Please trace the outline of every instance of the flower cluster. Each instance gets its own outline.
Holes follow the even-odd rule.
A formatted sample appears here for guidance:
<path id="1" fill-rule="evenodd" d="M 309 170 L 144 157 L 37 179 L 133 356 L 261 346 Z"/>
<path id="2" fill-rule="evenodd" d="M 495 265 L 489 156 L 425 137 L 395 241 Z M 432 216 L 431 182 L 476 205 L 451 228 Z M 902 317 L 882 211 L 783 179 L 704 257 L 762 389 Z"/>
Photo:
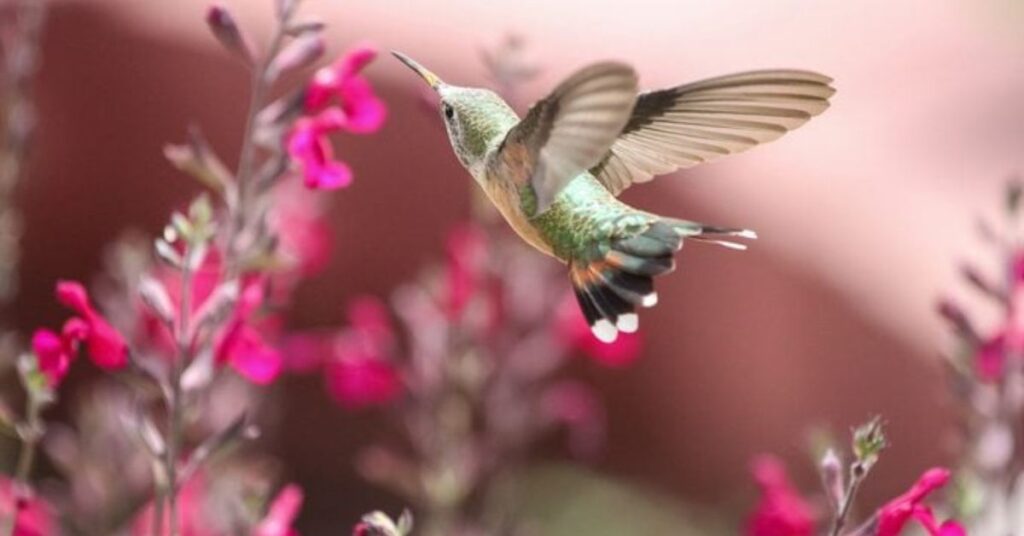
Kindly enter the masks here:
<path id="1" fill-rule="evenodd" d="M 38 328 L 20 368 L 30 395 L 18 480 L 26 480 L 36 446 L 45 436 L 39 412 L 52 401 L 80 351 L 102 371 L 123 376 L 123 388 L 132 390 L 129 407 L 111 406 L 104 409 L 117 416 L 108 445 L 134 445 L 152 474 L 126 480 L 125 493 L 137 492 L 140 482 L 151 488 L 146 507 L 131 516 L 134 534 L 207 535 L 244 533 L 256 536 L 295 535 L 292 525 L 302 502 L 302 490 L 289 484 L 259 512 L 249 502 L 224 511 L 225 502 L 239 502 L 247 493 L 243 488 L 222 489 L 232 481 L 247 482 L 250 476 L 232 477 L 221 454 L 255 435 L 253 404 L 228 404 L 228 417 L 215 401 L 233 388 L 228 376 L 242 378 L 254 388 L 271 384 L 294 362 L 315 360 L 289 344 L 281 316 L 297 283 L 326 266 L 330 241 L 316 190 L 344 187 L 352 181 L 352 169 L 333 157 L 328 136 L 341 131 L 363 135 L 380 129 L 387 111 L 363 73 L 377 53 L 364 44 L 313 74 L 308 82 L 278 102 L 264 103 L 265 96 L 282 76 L 312 65 L 323 52 L 322 24 L 295 20 L 298 0 L 278 2 L 275 34 L 265 53 L 258 52 L 227 9 L 213 5 L 205 18 L 216 40 L 254 71 L 253 102 L 238 169 L 231 173 L 196 129 L 186 144 L 166 147 L 165 154 L 174 166 L 196 178 L 207 190 L 180 212 L 175 212 L 151 251 L 126 241 L 115 251 L 102 287 L 92 296 L 79 281 L 59 281 L 55 298 L 74 314 L 57 330 Z M 113 479 L 112 466 L 132 467 L 134 458 L 120 451 L 121 460 L 106 460 L 101 449 L 89 449 L 86 435 L 65 430 L 51 435 L 45 445 L 72 485 L 96 491 L 96 478 Z M 349 362 L 341 374 L 328 367 L 328 381 L 348 398 L 376 403 L 382 390 L 398 393 L 398 380 L 360 362 Z M 124 524 L 124 507 L 139 498 L 116 495 L 119 504 L 72 491 L 68 513 L 106 511 L 115 518 L 82 519 L 78 526 L 112 531 Z M 19 498 L 3 517 L 15 520 L 15 534 L 52 534 L 53 530 L 32 528 L 40 517 L 33 503 Z M 354 331 L 373 330 L 354 314 Z M 363 337 L 358 344 L 382 344 Z"/>
<path id="2" fill-rule="evenodd" d="M 332 65 L 317 71 L 307 88 L 302 105 L 303 117 L 297 121 L 288 135 L 287 146 L 290 153 L 301 165 L 306 186 L 321 189 L 336 189 L 349 185 L 352 179 L 352 171 L 347 165 L 334 159 L 328 135 L 341 131 L 360 134 L 376 132 L 381 126 L 386 116 L 386 108 L 376 96 L 370 84 L 360 73 L 376 56 L 376 49 L 363 44 Z"/>
<path id="3" fill-rule="evenodd" d="M 598 352 L 586 324 L 573 303 L 572 317 L 562 307 L 569 300 L 557 267 L 530 253 L 516 239 L 474 224 L 457 227 L 448 237 L 444 264 L 426 272 L 419 281 L 399 288 L 391 299 L 397 324 L 383 303 L 369 298 L 356 299 L 349 308 L 349 327 L 331 339 L 324 367 L 329 391 L 341 405 L 349 408 L 388 404 L 408 432 L 402 439 L 413 451 L 387 444 L 366 449 L 359 465 L 365 476 L 402 494 L 418 511 L 426 534 L 452 534 L 487 529 L 468 507 L 470 498 L 486 490 L 495 475 L 509 471 L 528 447 L 558 426 L 567 429 L 570 449 L 581 456 L 593 453 L 603 437 L 603 413 L 591 390 L 578 382 L 561 378 L 557 373 L 574 353 L 584 353 L 605 364 L 619 365 L 633 361 L 639 351 L 639 342 Z M 453 504 L 459 515 L 449 516 Z"/>
<path id="4" fill-rule="evenodd" d="M 814 506 L 815 502 L 803 496 L 791 482 L 781 461 L 773 456 L 765 455 L 756 458 L 752 464 L 753 477 L 760 490 L 760 499 L 747 521 L 745 532 L 748 536 L 811 536 L 817 534 L 860 536 L 899 536 L 913 520 L 931 536 L 966 536 L 966 531 L 958 521 L 948 520 L 940 523 L 936 518 L 932 508 L 924 503 L 929 496 L 945 486 L 950 478 L 950 471 L 943 468 L 935 468 L 925 471 L 907 492 L 885 503 L 867 520 L 856 528 L 848 528 L 849 518 L 858 487 L 870 471 L 886 443 L 879 424 L 876 419 L 855 431 L 852 450 L 854 458 L 845 472 L 839 457 L 834 450 L 828 450 L 820 465 L 826 499 L 832 510 L 831 518 L 824 517 Z"/>
<path id="5" fill-rule="evenodd" d="M 973 264 L 963 264 L 960 271 L 966 284 L 985 301 L 996 306 L 998 313 L 995 323 L 982 329 L 979 322 L 967 313 L 962 300 L 947 297 L 940 301 L 938 311 L 951 328 L 956 340 L 954 351 L 948 353 L 946 361 L 953 383 L 952 393 L 963 412 L 963 456 L 958 480 L 964 489 L 956 506 L 959 514 L 971 521 L 972 531 L 991 533 L 1015 533 L 1021 530 L 1021 520 L 1013 513 L 1024 496 L 1020 481 L 1024 451 L 1020 439 L 1024 429 L 1024 282 L 1024 247 L 1017 230 L 1021 214 L 1022 184 L 1011 180 L 1006 189 L 1004 220 L 997 225 L 983 220 L 978 227 L 982 239 L 995 251 L 998 275 L 991 276 Z"/>

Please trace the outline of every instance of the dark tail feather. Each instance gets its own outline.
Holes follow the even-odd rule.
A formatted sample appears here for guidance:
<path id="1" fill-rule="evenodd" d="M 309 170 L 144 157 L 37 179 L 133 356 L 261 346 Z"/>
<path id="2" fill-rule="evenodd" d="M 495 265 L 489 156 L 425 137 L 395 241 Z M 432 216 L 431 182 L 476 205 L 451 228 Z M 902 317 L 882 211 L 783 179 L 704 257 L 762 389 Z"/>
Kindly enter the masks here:
<path id="1" fill-rule="evenodd" d="M 672 255 L 681 248 L 684 239 L 692 239 L 716 244 L 734 249 L 745 249 L 745 245 L 721 237 L 757 238 L 753 231 L 703 225 L 697 223 L 666 218 L 655 222 L 633 236 L 614 241 L 603 248 L 604 254 L 588 261 L 576 260 L 570 263 L 570 275 L 577 300 L 595 336 L 604 343 L 616 340 L 619 331 L 630 333 L 638 329 L 638 317 L 635 311 L 636 307 L 653 307 L 659 299 L 654 289 L 653 277 L 672 272 L 676 266 Z"/>

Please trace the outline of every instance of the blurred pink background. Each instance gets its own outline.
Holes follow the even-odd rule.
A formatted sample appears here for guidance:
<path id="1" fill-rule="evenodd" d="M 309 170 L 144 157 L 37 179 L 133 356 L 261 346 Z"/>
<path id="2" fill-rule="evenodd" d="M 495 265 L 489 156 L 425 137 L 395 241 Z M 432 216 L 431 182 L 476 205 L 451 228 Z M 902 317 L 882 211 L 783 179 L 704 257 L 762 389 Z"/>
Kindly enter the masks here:
<path id="1" fill-rule="evenodd" d="M 610 417 L 608 446 L 598 468 L 693 500 L 735 506 L 734 492 L 747 489 L 746 460 L 762 450 L 783 453 L 805 485 L 815 480 L 804 455 L 809 427 L 824 424 L 838 433 L 876 413 L 886 417 L 893 446 L 866 492 L 865 505 L 900 492 L 923 468 L 951 457 L 954 417 L 946 401 L 939 353 L 949 342 L 932 307 L 940 293 L 957 293 L 956 261 L 983 251 L 973 232 L 976 216 L 998 211 L 1003 181 L 1024 165 L 1024 5 L 1016 1 L 758 1 L 635 0 L 627 4 L 574 0 L 349 2 L 309 0 L 307 8 L 325 16 L 334 52 L 363 39 L 408 53 L 454 84 L 486 84 L 479 52 L 511 32 L 522 36 L 544 73 L 526 92 L 532 101 L 581 64 L 610 57 L 633 62 L 649 89 L 752 68 L 787 67 L 817 70 L 836 79 L 832 109 L 776 143 L 628 191 L 625 200 L 658 213 L 756 229 L 761 237 L 746 254 L 692 245 L 682 253 L 680 270 L 660 282 L 661 305 L 642 317 L 649 348 L 636 367 L 610 371 L 582 361 L 573 372 L 600 386 Z M 196 190 L 161 157 L 163 143 L 182 140 L 188 122 L 198 123 L 230 163 L 237 152 L 247 90 L 247 74 L 221 51 L 201 23 L 206 1 L 70 0 L 53 2 L 36 89 L 40 120 L 34 160 L 19 195 L 25 215 L 22 285 L 13 322 L 24 331 L 60 317 L 50 293 L 56 277 L 92 278 L 100 268 L 103 246 L 128 227 L 157 232 L 170 209 L 184 203 Z M 395 61 L 383 56 L 368 72 L 392 111 L 382 134 L 344 139 L 336 149 L 356 170 L 356 184 L 332 198 L 337 251 L 329 271 L 302 287 L 292 320 L 295 326 L 337 325 L 346 299 L 360 293 L 385 294 L 439 256 L 444 233 L 470 213 L 470 179 L 458 164 L 436 119 L 421 110 L 419 81 Z M 287 378 L 282 399 L 283 428 L 275 450 L 309 493 L 306 517 L 348 519 L 384 501 L 355 476 L 349 461 L 362 437 L 373 432 L 374 415 L 353 416 L 331 406 L 314 378 Z M 269 1 L 225 0 L 254 36 L 270 26 Z"/>

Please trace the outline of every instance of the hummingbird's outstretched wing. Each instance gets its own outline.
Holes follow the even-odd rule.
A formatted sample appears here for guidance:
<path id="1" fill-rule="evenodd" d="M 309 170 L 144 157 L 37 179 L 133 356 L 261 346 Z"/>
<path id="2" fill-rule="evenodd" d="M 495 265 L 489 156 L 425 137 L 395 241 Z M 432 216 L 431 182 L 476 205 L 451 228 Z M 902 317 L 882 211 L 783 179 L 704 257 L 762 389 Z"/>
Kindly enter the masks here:
<path id="1" fill-rule="evenodd" d="M 770 141 L 799 126 L 826 109 L 835 90 L 830 86 L 831 78 L 814 72 L 793 70 L 762 70 L 723 76 L 663 90 L 642 93 L 637 98 L 632 116 L 608 153 L 591 171 L 615 196 L 634 183 L 649 181 L 655 176 L 690 167 Z"/>
<path id="2" fill-rule="evenodd" d="M 630 119 L 637 93 L 637 75 L 631 67 L 622 63 L 604 62 L 585 67 L 560 84 L 551 94 L 533 106 L 522 121 L 510 130 L 503 143 L 498 158 L 506 161 L 516 160 L 531 171 L 530 180 L 537 197 L 537 214 L 546 210 L 556 196 L 571 179 L 599 164 L 608 152 Z"/>

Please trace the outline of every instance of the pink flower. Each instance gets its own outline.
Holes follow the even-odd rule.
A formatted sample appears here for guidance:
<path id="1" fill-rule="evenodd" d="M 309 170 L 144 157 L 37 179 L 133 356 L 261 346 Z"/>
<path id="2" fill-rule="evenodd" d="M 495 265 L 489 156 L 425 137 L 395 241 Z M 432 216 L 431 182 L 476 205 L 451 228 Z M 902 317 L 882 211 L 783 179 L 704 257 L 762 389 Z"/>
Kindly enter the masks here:
<path id="1" fill-rule="evenodd" d="M 296 484 L 290 484 L 282 489 L 271 503 L 265 516 L 253 531 L 253 536 L 297 536 L 298 532 L 291 526 L 297 516 L 303 501 L 303 492 Z"/>
<path id="2" fill-rule="evenodd" d="M 1002 377 L 1005 361 L 1005 357 L 1007 352 L 1006 343 L 1006 336 L 1005 332 L 999 332 L 994 335 L 980 344 L 977 348 L 974 358 L 975 372 L 981 380 L 990 382 L 995 381 Z"/>
<path id="3" fill-rule="evenodd" d="M 302 169 L 305 185 L 313 189 L 332 190 L 348 186 L 352 180 L 352 171 L 345 163 L 334 159 L 333 150 L 326 135 L 332 132 L 312 118 L 301 118 L 296 123 L 287 137 L 286 146 L 289 155 L 298 162 Z"/>
<path id="4" fill-rule="evenodd" d="M 754 510 L 747 520 L 746 531 L 747 536 L 812 536 L 815 528 L 815 517 L 813 509 L 799 494 L 789 480 L 785 468 L 780 460 L 770 455 L 756 457 L 751 466 L 754 479 L 761 491 L 761 498 Z"/>
<path id="5" fill-rule="evenodd" d="M 611 343 L 603 343 L 594 336 L 573 295 L 568 295 L 563 300 L 556 314 L 555 328 L 557 334 L 563 343 L 602 364 L 611 367 L 622 367 L 630 365 L 639 358 L 642 350 L 642 339 L 638 333 L 628 333 L 620 332 L 616 340 Z"/>
<path id="6" fill-rule="evenodd" d="M 1024 355 L 1024 253 L 1018 253 L 1011 262 L 1011 277 L 1009 301 L 1006 316 L 1001 327 L 993 335 L 981 341 L 975 349 L 974 362 L 976 373 L 981 380 L 991 382 L 998 381 L 1004 373 L 1007 359 L 1011 357 L 1019 359 Z"/>
<path id="7" fill-rule="evenodd" d="M 116 370 L 126 366 L 128 353 L 126 342 L 119 332 L 100 314 L 94 308 L 83 285 L 73 281 L 59 281 L 56 290 L 57 299 L 63 304 L 78 313 L 86 326 L 85 341 L 91 359 L 98 366 L 106 370 Z"/>
<path id="8" fill-rule="evenodd" d="M 369 133 L 377 131 L 382 125 L 386 117 L 387 110 L 384 104 L 375 94 L 371 85 L 360 73 L 377 55 L 376 49 L 366 44 L 354 48 L 331 65 L 318 70 L 308 86 L 304 105 L 305 113 L 312 115 L 320 112 L 336 99 L 342 115 L 332 113 L 327 117 L 321 117 L 319 121 L 329 123 L 336 128 L 343 128 L 352 133 Z"/>
<path id="9" fill-rule="evenodd" d="M 178 524 L 180 536 L 217 536 L 218 532 L 207 522 L 205 508 L 205 504 L 207 492 L 207 484 L 205 476 L 201 473 L 197 473 L 188 480 L 178 491 Z M 132 536 L 149 536 L 153 534 L 154 512 L 154 506 L 152 502 L 143 507 L 134 520 L 131 531 Z M 170 534 L 169 516 L 165 509 L 160 534 Z"/>
<path id="10" fill-rule="evenodd" d="M 273 340 L 278 331 L 275 317 L 260 316 L 267 300 L 266 291 L 268 284 L 266 278 L 251 276 L 241 277 L 239 295 L 231 309 L 229 318 L 219 326 L 213 336 L 213 350 L 218 364 L 231 366 L 239 375 L 254 384 L 265 385 L 273 382 L 280 374 L 283 368 L 283 355 L 267 339 Z M 218 250 L 211 249 L 195 271 L 192 278 L 190 305 L 190 316 L 193 321 L 212 305 L 217 291 L 224 283 L 222 256 Z M 149 342 L 171 359 L 177 358 L 172 336 L 162 322 L 149 316 L 145 335 Z M 179 320 L 182 301 L 181 275 L 175 270 L 167 269 L 154 275 L 166 290 L 172 306 L 172 316 Z"/>
<path id="11" fill-rule="evenodd" d="M 878 522 L 876 536 L 898 536 L 908 522 L 912 519 L 917 520 L 931 536 L 966 536 L 966 531 L 957 522 L 950 520 L 940 524 L 935 519 L 932 510 L 927 506 L 921 504 L 927 496 L 947 483 L 950 477 L 950 471 L 943 468 L 932 468 L 924 473 L 912 487 L 905 493 L 897 497 L 882 507 L 878 513 Z"/>
<path id="12" fill-rule="evenodd" d="M 325 368 L 325 376 L 328 392 L 342 406 L 348 409 L 385 405 L 395 400 L 402 391 L 401 378 L 390 357 L 393 340 L 393 331 L 384 305 L 374 298 L 363 298 L 353 301 L 349 308 L 350 327 L 338 337 Z"/>
<path id="13" fill-rule="evenodd" d="M 386 405 L 395 400 L 401 392 L 401 384 L 398 372 L 391 363 L 378 358 L 356 354 L 343 354 L 335 361 L 329 363 L 325 372 L 328 391 L 342 407 L 352 410 L 368 407 Z"/>
<path id="14" fill-rule="evenodd" d="M 224 497 L 216 496 L 217 489 L 211 477 L 200 471 L 192 476 L 179 490 L 178 501 L 179 533 L 183 536 L 216 536 L 238 533 L 237 528 L 224 527 L 225 520 L 221 517 Z M 271 502 L 264 517 L 248 532 L 253 536 L 296 536 L 299 534 L 291 526 L 301 507 L 303 499 L 302 491 L 297 485 L 291 484 L 283 488 Z M 132 524 L 131 535 L 136 536 L 151 536 L 153 532 L 153 521 L 154 509 L 153 504 L 149 503 L 139 513 Z M 169 525 L 166 509 L 162 533 L 169 534 Z M 238 496 L 230 499 L 237 500 Z"/>
<path id="15" fill-rule="evenodd" d="M 262 279 L 253 278 L 243 284 L 242 290 L 231 317 L 221 330 L 216 342 L 214 351 L 219 363 L 228 363 L 243 377 L 256 385 L 266 385 L 273 382 L 281 373 L 283 366 L 283 357 L 275 348 L 266 343 L 261 332 L 254 324 L 254 315 L 264 302 L 264 283 Z"/>
<path id="16" fill-rule="evenodd" d="M 331 65 L 318 70 L 307 87 L 303 108 L 304 116 L 297 121 L 286 137 L 286 148 L 289 154 L 301 167 L 306 186 L 315 189 L 335 189 L 347 186 L 352 182 L 352 170 L 344 163 L 334 158 L 328 135 L 343 130 L 358 134 L 370 133 L 379 129 L 386 118 L 386 107 L 375 94 L 370 84 L 360 73 L 376 56 L 376 50 L 366 45 L 353 50 Z"/>
<path id="17" fill-rule="evenodd" d="M 8 477 L 0 476 L 0 520 L 7 522 L 13 518 L 14 522 L 13 536 L 52 536 L 58 533 L 58 528 L 54 521 L 54 513 L 52 508 L 46 501 L 26 490 L 19 489 L 19 485 Z"/>
<path id="18" fill-rule="evenodd" d="M 57 388 L 69 370 L 71 363 L 77 355 L 79 343 L 86 339 L 89 327 L 80 319 L 71 318 L 65 324 L 60 335 L 48 329 L 39 329 L 34 332 L 31 343 L 32 350 L 37 359 L 39 369 L 46 377 L 51 388 Z"/>

